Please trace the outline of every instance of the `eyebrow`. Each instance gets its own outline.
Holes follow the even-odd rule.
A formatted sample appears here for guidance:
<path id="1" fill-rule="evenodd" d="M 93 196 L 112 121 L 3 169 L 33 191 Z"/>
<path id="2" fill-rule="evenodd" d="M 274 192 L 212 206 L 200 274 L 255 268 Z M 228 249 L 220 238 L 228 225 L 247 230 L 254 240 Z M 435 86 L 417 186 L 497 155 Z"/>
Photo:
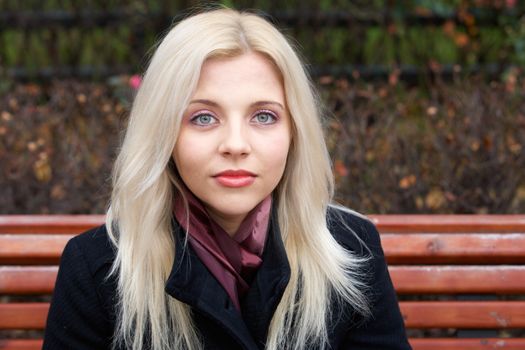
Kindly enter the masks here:
<path id="1" fill-rule="evenodd" d="M 279 107 L 283 110 L 285 110 L 284 106 L 280 103 L 275 101 L 268 101 L 262 100 L 264 101 L 259 101 L 255 102 L 250 105 L 252 107 L 257 107 L 267 105 L 274 105 Z M 190 104 L 194 104 L 199 103 L 207 105 L 214 107 L 219 107 L 219 104 L 211 100 L 205 99 L 198 99 L 190 101 Z"/>

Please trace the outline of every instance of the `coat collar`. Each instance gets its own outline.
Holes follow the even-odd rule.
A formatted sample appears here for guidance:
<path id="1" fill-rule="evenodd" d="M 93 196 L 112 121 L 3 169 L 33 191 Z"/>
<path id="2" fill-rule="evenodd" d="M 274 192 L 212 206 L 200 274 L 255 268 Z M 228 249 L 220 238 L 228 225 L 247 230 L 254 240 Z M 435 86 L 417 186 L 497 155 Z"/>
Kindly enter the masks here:
<path id="1" fill-rule="evenodd" d="M 204 314 L 222 326 L 246 349 L 258 348 L 266 342 L 269 325 L 276 308 L 281 299 L 290 277 L 290 268 L 277 220 L 277 215 L 274 205 L 271 215 L 268 235 L 262 258 L 262 263 L 247 293 L 241 302 L 242 316 L 235 308 L 225 290 L 200 260 L 188 243 L 184 248 L 184 232 L 176 221 L 172 220 L 176 246 L 176 252 L 172 270 L 166 284 L 166 292 L 175 298 L 189 305 L 194 309 Z"/>

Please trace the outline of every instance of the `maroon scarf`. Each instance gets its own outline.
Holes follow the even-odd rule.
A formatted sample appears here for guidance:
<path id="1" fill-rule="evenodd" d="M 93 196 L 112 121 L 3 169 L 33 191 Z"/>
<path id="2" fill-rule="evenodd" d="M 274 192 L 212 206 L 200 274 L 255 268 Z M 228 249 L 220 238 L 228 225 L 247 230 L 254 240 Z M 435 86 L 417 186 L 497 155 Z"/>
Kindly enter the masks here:
<path id="1" fill-rule="evenodd" d="M 271 205 L 271 195 L 266 198 L 248 213 L 235 234 L 231 236 L 211 218 L 200 200 L 195 197 L 190 191 L 184 191 L 189 203 L 189 222 L 182 198 L 175 198 L 174 213 L 177 220 L 189 234 L 189 242 L 199 258 L 220 283 L 229 295 L 237 310 L 241 311 L 240 304 L 240 299 L 248 290 L 253 276 L 262 262 L 261 257 L 266 239 Z"/>

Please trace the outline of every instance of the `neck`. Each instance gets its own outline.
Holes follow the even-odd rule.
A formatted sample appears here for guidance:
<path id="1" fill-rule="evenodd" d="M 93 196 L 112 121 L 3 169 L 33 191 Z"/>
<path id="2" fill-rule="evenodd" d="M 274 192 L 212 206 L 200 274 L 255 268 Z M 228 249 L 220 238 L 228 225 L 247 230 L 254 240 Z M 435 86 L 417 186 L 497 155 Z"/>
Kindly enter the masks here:
<path id="1" fill-rule="evenodd" d="M 218 213 L 207 207 L 208 213 L 213 220 L 231 237 L 235 235 L 244 219 L 246 216 L 246 214 L 242 215 L 232 216 L 228 216 L 222 215 Z"/>

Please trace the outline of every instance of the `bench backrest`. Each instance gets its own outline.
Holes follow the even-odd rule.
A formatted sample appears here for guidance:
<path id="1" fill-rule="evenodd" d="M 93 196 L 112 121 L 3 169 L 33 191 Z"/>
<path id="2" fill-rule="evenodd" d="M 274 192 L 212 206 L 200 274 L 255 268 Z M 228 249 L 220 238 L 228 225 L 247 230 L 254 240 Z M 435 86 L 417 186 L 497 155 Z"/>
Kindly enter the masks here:
<path id="1" fill-rule="evenodd" d="M 525 215 L 372 215 L 372 219 L 381 233 L 381 238 L 412 345 L 415 350 L 454 349 L 525 349 L 525 297 Z M 0 338 L 0 349 L 41 349 L 42 335 L 62 249 L 72 236 L 102 223 L 103 216 L 82 215 L 78 216 L 0 216 L 0 334 L 4 335 L 9 330 L 17 330 L 15 339 Z"/>

